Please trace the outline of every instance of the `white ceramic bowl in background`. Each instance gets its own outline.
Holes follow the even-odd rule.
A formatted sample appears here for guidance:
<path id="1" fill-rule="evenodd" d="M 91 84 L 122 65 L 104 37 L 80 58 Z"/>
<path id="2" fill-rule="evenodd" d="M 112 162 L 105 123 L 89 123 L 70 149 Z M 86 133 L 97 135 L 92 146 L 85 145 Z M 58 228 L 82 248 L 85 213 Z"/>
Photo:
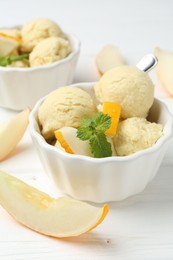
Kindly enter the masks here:
<path id="1" fill-rule="evenodd" d="M 72 82 L 76 66 L 80 51 L 80 41 L 74 35 L 69 33 L 65 33 L 66 37 L 70 42 L 72 48 L 72 52 L 65 58 L 61 60 L 51 64 L 37 67 L 29 68 L 4 67 L 0 67 L 0 106 L 6 108 L 17 110 L 25 109 L 28 106 L 32 108 L 39 99 L 55 89 L 60 86 L 71 84 Z"/>
<path id="2" fill-rule="evenodd" d="M 80 155 L 75 155 L 66 153 L 61 150 L 50 145 L 45 141 L 40 132 L 37 120 L 37 114 L 39 107 L 45 98 L 41 98 L 36 105 L 30 115 L 30 130 L 33 141 L 38 151 L 42 163 L 47 173 L 53 180 L 59 190 L 77 199 L 95 202 L 99 203 L 109 201 L 118 201 L 143 191 L 147 184 L 152 180 L 160 166 L 170 140 L 173 134 L 173 120 L 172 116 L 164 103 L 163 103 L 156 98 L 149 114 L 149 120 L 161 123 L 164 127 L 164 134 L 157 142 L 154 146 L 136 153 L 132 155 L 123 157 L 96 158 L 92 158 Z M 75 87 L 79 87 L 85 90 L 94 97 L 93 87 L 94 83 L 81 83 L 73 85 Z"/>

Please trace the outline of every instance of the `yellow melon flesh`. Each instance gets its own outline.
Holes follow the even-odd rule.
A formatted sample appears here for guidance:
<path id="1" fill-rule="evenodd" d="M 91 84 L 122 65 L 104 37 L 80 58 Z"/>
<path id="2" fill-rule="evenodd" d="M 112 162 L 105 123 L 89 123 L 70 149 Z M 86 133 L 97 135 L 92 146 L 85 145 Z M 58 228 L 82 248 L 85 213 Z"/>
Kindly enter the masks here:
<path id="1" fill-rule="evenodd" d="M 23 111 L 17 114 L 5 122 L 0 124 L 0 161 L 4 159 L 5 159 L 6 156 L 9 155 L 16 146 L 22 137 L 28 125 L 28 119 L 30 111 L 28 108 Z"/>
<path id="2" fill-rule="evenodd" d="M 5 173 L 0 170 L 0 203 L 5 210 L 10 214 L 19 222 L 31 229 L 45 235 L 56 237 L 60 238 L 65 237 L 77 236 L 90 231 L 102 222 L 108 212 L 108 205 L 104 205 L 103 207 L 99 208 L 77 200 L 72 199 L 68 197 L 63 197 L 55 199 L 44 193 L 32 187 L 18 179 Z"/>
<path id="3" fill-rule="evenodd" d="M 109 103 L 108 101 L 103 103 L 103 113 L 109 115 L 111 118 L 111 124 L 108 130 L 105 132 L 107 135 L 114 136 L 116 133 L 119 121 L 121 112 L 121 107 L 120 105 L 116 103 L 110 102 Z"/>

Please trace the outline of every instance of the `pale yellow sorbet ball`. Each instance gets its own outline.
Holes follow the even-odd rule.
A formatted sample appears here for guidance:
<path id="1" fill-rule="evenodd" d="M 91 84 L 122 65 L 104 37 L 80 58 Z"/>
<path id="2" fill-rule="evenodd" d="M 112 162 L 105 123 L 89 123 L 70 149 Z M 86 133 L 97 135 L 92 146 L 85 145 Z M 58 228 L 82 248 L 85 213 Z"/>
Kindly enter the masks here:
<path id="1" fill-rule="evenodd" d="M 163 134 L 163 126 L 160 124 L 152 123 L 143 118 L 135 117 L 131 118 L 129 118 L 120 122 L 118 126 L 117 132 L 114 138 L 114 142 L 115 148 L 117 155 L 122 156 L 126 156 L 150 147 L 154 145 L 157 141 Z"/>
<path id="2" fill-rule="evenodd" d="M 142 71 L 135 67 L 129 66 L 123 65 L 125 66 L 120 66 L 112 69 L 107 72 L 101 77 L 100 81 L 96 84 L 94 88 L 95 90 L 95 94 L 97 98 L 100 102 L 108 101 L 118 103 L 122 107 L 121 116 L 122 118 L 137 117 L 146 117 L 151 106 L 152 106 L 154 98 L 154 86 L 148 74 Z"/>
<path id="3" fill-rule="evenodd" d="M 22 43 L 21 50 L 24 52 L 31 52 L 34 47 L 41 41 L 49 37 L 54 36 L 58 37 L 62 37 L 63 35 L 61 28 L 53 21 L 49 19 L 41 18 L 39 18 L 27 23 L 27 24 L 23 26 L 22 31 L 21 29 Z"/>
<path id="4" fill-rule="evenodd" d="M 82 118 L 92 117 L 96 112 L 96 108 L 93 101 L 91 97 L 88 93 L 83 90 L 79 88 L 70 86 L 65 86 L 67 87 L 62 87 L 54 91 L 50 94 L 48 96 L 42 104 L 39 109 L 38 114 L 38 119 L 41 129 L 42 134 L 46 140 L 50 140 L 54 138 L 54 131 L 63 127 L 66 126 L 77 128 L 80 126 L 80 122 Z"/>
<path id="5" fill-rule="evenodd" d="M 42 41 L 35 46 L 29 57 L 30 65 L 32 67 L 50 64 L 64 58 L 71 52 L 71 48 L 69 43 L 67 40 L 57 37 L 51 37 Z"/>

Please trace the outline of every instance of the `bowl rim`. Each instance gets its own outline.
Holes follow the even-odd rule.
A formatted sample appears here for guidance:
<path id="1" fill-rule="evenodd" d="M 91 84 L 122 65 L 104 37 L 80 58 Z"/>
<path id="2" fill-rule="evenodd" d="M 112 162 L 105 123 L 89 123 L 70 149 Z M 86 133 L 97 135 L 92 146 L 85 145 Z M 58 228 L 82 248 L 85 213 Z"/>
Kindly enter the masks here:
<path id="1" fill-rule="evenodd" d="M 67 31 L 63 31 L 63 32 L 68 39 L 72 39 L 75 43 L 74 46 L 76 46 L 74 50 L 66 57 L 58 61 L 54 62 L 51 64 L 46 65 L 42 65 L 35 67 L 24 68 L 14 67 L 4 67 L 0 66 L 0 71 L 5 72 L 22 72 L 22 73 L 26 72 L 26 73 L 34 71 L 41 71 L 54 68 L 71 60 L 80 53 L 81 43 L 81 42 L 76 35 Z M 10 27 L 13 28 L 17 28 L 17 26 L 15 27 Z"/>
<path id="2" fill-rule="evenodd" d="M 47 143 L 43 136 L 36 130 L 36 126 L 37 122 L 35 117 L 39 107 L 41 104 L 50 93 L 49 94 L 43 97 L 39 100 L 37 102 L 31 112 L 29 118 L 29 127 L 31 136 L 35 138 L 39 142 L 40 146 L 49 151 L 52 153 L 56 153 L 65 158 L 65 159 L 76 160 L 81 160 L 92 163 L 96 164 L 99 163 L 114 163 L 114 162 L 118 163 L 127 162 L 135 159 L 141 157 L 151 154 L 160 149 L 163 145 L 164 144 L 168 143 L 171 137 L 173 138 L 173 116 L 169 110 L 167 105 L 159 98 L 154 98 L 154 102 L 159 102 L 166 111 L 168 115 L 169 119 L 165 125 L 163 130 L 164 134 L 154 145 L 150 147 L 127 156 L 114 156 L 102 158 L 95 158 L 83 155 L 69 154 L 62 150 Z M 97 83 L 95 82 L 80 82 L 82 83 L 71 84 L 70 86 L 76 87 L 89 86 L 93 86 Z"/>

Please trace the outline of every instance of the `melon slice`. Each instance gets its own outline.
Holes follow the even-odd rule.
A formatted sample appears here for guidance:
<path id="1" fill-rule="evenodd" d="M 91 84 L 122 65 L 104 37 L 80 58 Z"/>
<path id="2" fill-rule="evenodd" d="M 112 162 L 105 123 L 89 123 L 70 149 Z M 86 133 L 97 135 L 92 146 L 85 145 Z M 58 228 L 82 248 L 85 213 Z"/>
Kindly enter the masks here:
<path id="1" fill-rule="evenodd" d="M 5 33 L 0 32 L 0 56 L 5 56 L 10 55 L 10 53 L 14 52 L 19 46 L 19 39 L 13 36 L 4 34 Z"/>
<path id="2" fill-rule="evenodd" d="M 28 119 L 30 111 L 29 108 L 28 108 L 17 114 L 5 122 L 0 124 L 0 161 L 4 159 L 5 157 L 11 153 L 21 139 L 28 125 Z"/>
<path id="3" fill-rule="evenodd" d="M 124 65 L 125 63 L 124 59 L 121 54 L 119 49 L 115 46 L 111 45 L 107 45 L 103 47 L 97 55 L 96 58 L 96 63 L 99 73 L 102 75 L 107 71 L 117 66 Z"/>
<path id="4" fill-rule="evenodd" d="M 53 198 L 16 178 L 5 173 L 0 170 L 0 203 L 5 210 L 10 214 L 19 222 L 31 229 L 42 234 L 46 235 L 60 238 L 65 237 L 77 236 L 90 231 L 102 222 L 108 212 L 108 205 L 104 205 L 103 207 L 98 207 L 92 206 L 86 203 L 66 197 L 62 197 L 57 199 Z"/>
<path id="5" fill-rule="evenodd" d="M 82 155 L 89 156 L 93 157 L 92 156 L 88 139 L 85 141 L 80 140 L 77 136 L 77 129 L 72 127 L 62 127 L 54 132 L 57 141 L 55 145 L 68 153 Z"/>
<path id="6" fill-rule="evenodd" d="M 173 52 L 161 49 L 157 47 L 157 48 L 154 49 L 154 53 L 158 60 L 158 64 L 155 69 L 157 77 L 160 82 L 162 86 L 169 94 L 173 96 Z"/>

